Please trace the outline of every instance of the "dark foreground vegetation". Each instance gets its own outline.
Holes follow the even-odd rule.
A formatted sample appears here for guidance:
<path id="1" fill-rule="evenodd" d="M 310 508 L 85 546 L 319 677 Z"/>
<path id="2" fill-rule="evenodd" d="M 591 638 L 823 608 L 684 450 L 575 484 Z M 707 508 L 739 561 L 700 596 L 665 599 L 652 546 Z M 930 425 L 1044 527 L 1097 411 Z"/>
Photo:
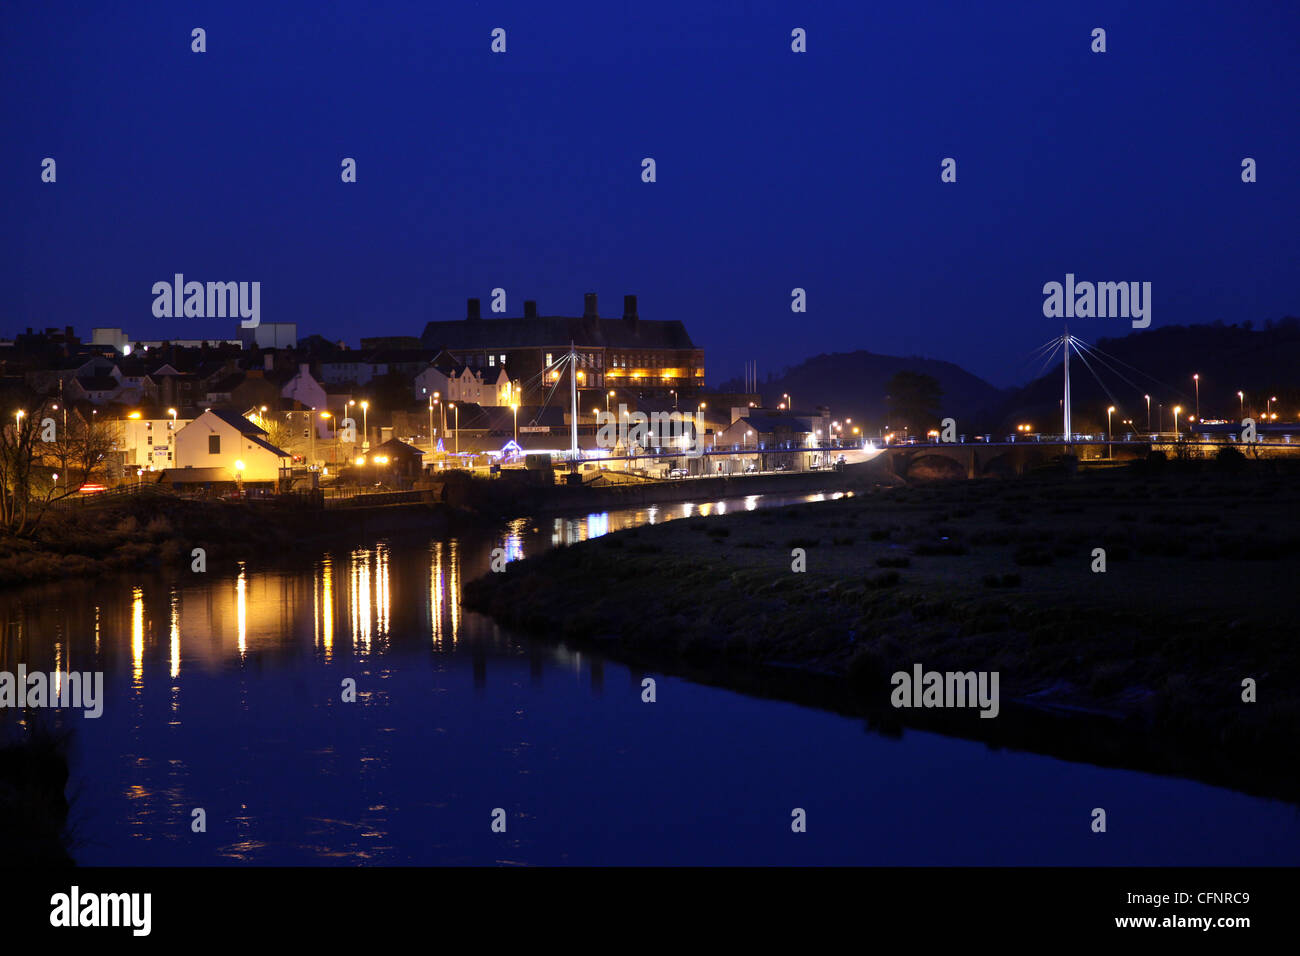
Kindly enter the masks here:
<path id="1" fill-rule="evenodd" d="M 64 866 L 73 862 L 67 848 L 69 843 L 67 829 L 69 806 L 65 793 L 68 776 L 68 764 L 64 738 L 36 726 L 0 740 L 0 867 Z"/>
<path id="2" fill-rule="evenodd" d="M 873 726 L 895 733 L 905 723 L 1100 763 L 1190 776 L 1248 791 L 1300 800 L 1300 783 L 1291 754 L 1300 724 L 1300 645 L 1294 620 L 1300 556 L 1300 484 L 1285 471 L 1213 466 L 1182 469 L 1136 467 L 1082 475 L 913 486 L 792 507 L 687 519 L 620 532 L 517 562 L 466 587 L 465 603 L 510 626 L 565 642 L 592 644 L 631 663 L 689 673 L 692 677 L 867 715 Z M 893 710 L 890 675 L 919 663 L 931 671 L 999 671 L 1002 715 L 989 721 L 972 710 Z M 1257 681 L 1257 703 L 1242 701 L 1245 678 Z M 806 551 L 807 571 L 792 572 L 793 549 Z M 1105 549 L 1106 571 L 1093 572 L 1095 548 Z"/>

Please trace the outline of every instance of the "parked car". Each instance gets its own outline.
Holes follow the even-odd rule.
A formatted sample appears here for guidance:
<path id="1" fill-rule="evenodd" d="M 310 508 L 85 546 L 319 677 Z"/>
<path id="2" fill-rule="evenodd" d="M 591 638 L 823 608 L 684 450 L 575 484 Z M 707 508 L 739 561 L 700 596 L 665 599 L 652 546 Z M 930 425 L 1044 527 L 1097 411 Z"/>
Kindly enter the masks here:
<path id="1" fill-rule="evenodd" d="M 780 463 L 775 466 L 774 470 L 778 472 L 783 472 L 789 470 L 789 465 L 784 463 Z"/>
<path id="2" fill-rule="evenodd" d="M 669 477 L 672 479 L 686 478 L 689 474 L 688 470 L 684 468 L 674 468 L 669 473 Z"/>

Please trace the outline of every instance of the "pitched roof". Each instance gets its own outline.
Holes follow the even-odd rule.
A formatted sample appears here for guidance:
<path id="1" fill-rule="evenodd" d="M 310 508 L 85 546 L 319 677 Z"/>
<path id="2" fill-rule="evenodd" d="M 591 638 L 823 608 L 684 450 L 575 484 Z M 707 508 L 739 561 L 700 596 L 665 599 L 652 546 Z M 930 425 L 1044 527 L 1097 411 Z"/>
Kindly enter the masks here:
<path id="1" fill-rule="evenodd" d="M 269 433 L 238 413 L 222 409 L 210 409 L 207 411 L 233 427 L 246 437 L 254 438 L 258 436 L 264 436 Z M 273 450 L 279 451 L 268 445 Z"/>

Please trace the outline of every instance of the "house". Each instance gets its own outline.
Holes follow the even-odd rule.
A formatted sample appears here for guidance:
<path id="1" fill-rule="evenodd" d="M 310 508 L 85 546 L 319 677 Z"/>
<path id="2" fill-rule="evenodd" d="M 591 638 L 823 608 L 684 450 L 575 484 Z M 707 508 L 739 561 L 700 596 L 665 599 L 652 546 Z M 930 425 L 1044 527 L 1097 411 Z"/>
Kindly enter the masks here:
<path id="1" fill-rule="evenodd" d="M 328 398 L 325 388 L 311 375 L 309 363 L 300 363 L 298 372 L 281 388 L 281 396 L 291 402 L 297 402 L 302 408 L 310 410 L 325 409 L 328 403 Z M 315 421 L 318 438 L 327 438 L 330 433 L 330 427 L 328 422 L 317 417 Z"/>
<path id="2" fill-rule="evenodd" d="M 426 402 L 430 396 L 436 394 L 446 402 L 494 406 L 505 406 L 511 404 L 513 384 L 504 366 L 482 369 L 455 362 L 447 353 L 443 353 L 438 359 L 417 374 L 414 381 L 414 394 L 417 401 Z"/>
<path id="3" fill-rule="evenodd" d="M 174 445 L 176 469 L 216 469 L 208 473 L 229 475 L 226 480 L 235 480 L 237 476 L 245 482 L 276 482 L 281 476 L 281 469 L 289 465 L 290 454 L 266 441 L 267 432 L 239 414 L 229 411 L 208 409 L 175 433 Z"/>

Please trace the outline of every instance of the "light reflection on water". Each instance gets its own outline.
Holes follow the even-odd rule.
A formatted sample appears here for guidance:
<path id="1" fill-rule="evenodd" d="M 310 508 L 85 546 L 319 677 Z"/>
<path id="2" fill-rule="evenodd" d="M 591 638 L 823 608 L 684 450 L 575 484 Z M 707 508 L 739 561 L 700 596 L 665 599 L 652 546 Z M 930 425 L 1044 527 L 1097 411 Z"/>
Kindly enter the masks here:
<path id="1" fill-rule="evenodd" d="M 1168 837 L 1168 810 L 1152 814 L 1153 837 L 1124 844 L 1136 862 L 1185 862 L 1186 845 L 1206 852 L 1201 817 L 1265 820 L 1279 838 L 1267 841 L 1225 828 L 1223 847 L 1255 846 L 1263 859 L 1295 852 L 1297 824 L 1291 809 L 1194 784 L 986 750 L 982 745 L 909 732 L 905 746 L 862 733 L 860 724 L 842 717 L 659 677 L 661 705 L 641 704 L 641 673 L 587 652 L 521 638 L 460 607 L 462 583 L 487 572 L 498 547 L 509 561 L 628 527 L 789 502 L 754 496 L 730 501 L 647 506 L 570 518 L 519 519 L 493 533 L 327 550 L 281 570 L 253 571 L 245 564 L 174 576 L 142 574 L 0 595 L 0 668 L 104 670 L 104 716 L 96 721 L 73 717 L 76 857 L 84 863 L 489 863 L 503 858 L 538 863 L 965 862 L 982 850 L 990 862 L 1122 862 L 1089 843 L 1062 837 L 1013 795 L 1023 791 L 1074 792 L 1086 784 L 1122 803 L 1152 779 L 1186 806 L 1195 840 Z M 840 823 L 796 848 L 756 838 L 755 805 L 802 805 L 816 799 Z M 946 813 L 960 825 L 927 822 L 934 834 L 917 845 L 917 829 L 902 826 L 891 844 L 858 810 L 863 799 L 909 820 L 919 802 Z M 963 789 L 949 785 L 953 764 L 993 768 Z M 493 836 L 484 821 L 497 805 L 506 808 L 513 829 Z M 674 807 L 730 807 L 728 822 L 694 810 L 672 823 Z M 208 812 L 207 835 L 189 829 L 196 806 Z M 356 703 L 342 700 L 347 680 L 356 682 Z M 1190 862 L 1222 862 L 1210 852 Z"/>

